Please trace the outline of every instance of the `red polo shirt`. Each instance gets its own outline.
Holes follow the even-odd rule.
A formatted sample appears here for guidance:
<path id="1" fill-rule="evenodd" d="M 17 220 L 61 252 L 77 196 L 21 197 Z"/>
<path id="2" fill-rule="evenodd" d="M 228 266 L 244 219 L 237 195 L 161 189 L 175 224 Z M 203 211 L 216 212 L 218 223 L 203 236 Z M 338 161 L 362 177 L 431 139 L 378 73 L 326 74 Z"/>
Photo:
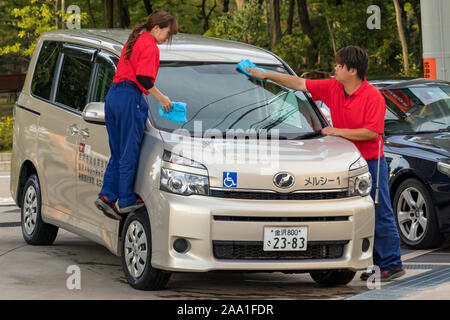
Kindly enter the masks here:
<path id="1" fill-rule="evenodd" d="M 153 36 L 146 32 L 142 32 L 138 37 L 132 49 L 129 59 L 125 59 L 124 55 L 126 51 L 126 43 L 123 49 L 118 63 L 116 73 L 113 79 L 114 84 L 122 81 L 129 80 L 136 83 L 141 91 L 147 95 L 150 93 L 136 80 L 136 75 L 141 75 L 150 77 L 153 83 L 155 83 L 159 67 L 159 49 Z"/>
<path id="2" fill-rule="evenodd" d="M 314 100 L 321 100 L 329 107 L 334 128 L 341 128 L 352 129 L 365 128 L 371 130 L 380 134 L 377 139 L 362 141 L 357 141 L 351 140 L 356 146 L 362 155 L 367 160 L 378 159 L 378 142 L 381 141 L 382 148 L 379 156 L 383 157 L 383 143 L 382 136 L 384 133 L 384 118 L 386 110 L 385 100 L 379 91 L 364 79 L 362 85 L 353 93 L 346 98 L 343 85 L 334 78 L 323 80 L 306 80 L 306 88 L 311 94 Z"/>

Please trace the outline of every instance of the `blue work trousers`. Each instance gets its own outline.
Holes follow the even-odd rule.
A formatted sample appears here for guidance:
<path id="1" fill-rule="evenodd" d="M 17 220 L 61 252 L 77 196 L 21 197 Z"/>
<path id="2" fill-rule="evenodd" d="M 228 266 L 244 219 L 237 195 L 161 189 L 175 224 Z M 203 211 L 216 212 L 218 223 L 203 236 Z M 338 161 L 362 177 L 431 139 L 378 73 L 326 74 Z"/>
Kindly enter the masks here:
<path id="1" fill-rule="evenodd" d="M 117 85 L 113 84 L 109 90 L 105 100 L 105 119 L 109 140 L 111 155 L 104 177 L 103 186 L 100 193 L 104 195 L 111 201 L 115 201 L 119 198 L 119 207 L 124 207 L 133 204 L 137 200 L 134 190 L 134 184 L 135 176 L 146 120 L 148 116 L 148 106 L 137 86 L 131 81 L 123 81 Z"/>
<path id="2" fill-rule="evenodd" d="M 391 204 L 388 183 L 388 167 L 384 155 L 380 160 L 380 167 L 379 180 L 380 178 L 379 189 L 378 204 L 375 210 L 375 233 L 373 257 L 374 264 L 385 270 L 394 270 L 397 268 L 402 267 L 400 247 L 400 241 L 393 210 Z M 374 201 L 375 199 L 377 172 L 377 160 L 368 160 L 369 170 L 372 176 L 372 185 L 371 196 Z"/>

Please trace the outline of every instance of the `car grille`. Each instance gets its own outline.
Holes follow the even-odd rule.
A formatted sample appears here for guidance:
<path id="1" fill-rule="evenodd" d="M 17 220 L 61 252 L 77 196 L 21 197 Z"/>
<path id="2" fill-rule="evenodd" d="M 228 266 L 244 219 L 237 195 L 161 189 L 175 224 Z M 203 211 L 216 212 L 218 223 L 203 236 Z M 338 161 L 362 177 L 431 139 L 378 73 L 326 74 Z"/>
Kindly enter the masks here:
<path id="1" fill-rule="evenodd" d="M 350 241 L 345 241 L 308 242 L 307 249 L 306 251 L 263 251 L 263 242 L 259 241 L 252 242 L 242 241 L 213 241 L 213 251 L 215 259 L 228 260 L 294 260 L 317 259 L 336 259 L 342 257 L 345 245 Z"/>
<path id="2" fill-rule="evenodd" d="M 214 197 L 230 199 L 262 200 L 321 200 L 342 199 L 348 197 L 348 190 L 341 191 L 323 192 L 306 192 L 288 193 L 266 192 L 233 191 L 225 191 L 221 190 L 211 189 L 211 196 Z"/>

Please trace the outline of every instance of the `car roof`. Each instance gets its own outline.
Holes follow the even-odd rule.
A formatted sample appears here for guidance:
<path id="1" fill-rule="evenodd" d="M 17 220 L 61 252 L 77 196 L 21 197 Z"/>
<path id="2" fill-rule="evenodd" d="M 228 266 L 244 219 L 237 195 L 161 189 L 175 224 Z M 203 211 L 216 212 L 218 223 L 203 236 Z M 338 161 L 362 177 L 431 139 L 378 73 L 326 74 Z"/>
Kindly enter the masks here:
<path id="1" fill-rule="evenodd" d="M 260 64 L 272 64 L 281 65 L 282 63 L 275 55 L 263 49 L 247 44 L 235 41 L 207 37 L 199 35 L 183 34 L 182 33 L 174 36 L 171 44 L 158 45 L 160 52 L 160 61 L 182 61 L 205 62 L 228 62 L 237 63 L 243 58 L 250 59 L 252 62 Z M 55 40 L 71 42 L 98 47 L 104 49 L 111 51 L 119 56 L 127 39 L 131 32 L 129 29 L 81 29 L 77 30 L 58 30 L 45 32 L 41 37 L 42 40 Z"/>
<path id="2" fill-rule="evenodd" d="M 450 86 L 450 82 L 442 80 L 419 78 L 418 79 L 408 80 L 380 80 L 368 81 L 373 85 L 379 89 L 394 89 L 422 87 Z"/>

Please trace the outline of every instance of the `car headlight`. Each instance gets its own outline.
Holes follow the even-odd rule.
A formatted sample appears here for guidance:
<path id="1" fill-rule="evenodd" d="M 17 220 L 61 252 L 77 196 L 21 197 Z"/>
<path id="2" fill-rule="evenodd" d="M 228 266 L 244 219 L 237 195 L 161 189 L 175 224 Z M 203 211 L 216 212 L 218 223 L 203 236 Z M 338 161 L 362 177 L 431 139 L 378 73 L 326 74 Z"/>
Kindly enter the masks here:
<path id="1" fill-rule="evenodd" d="M 443 162 L 439 161 L 437 165 L 438 170 L 443 173 L 450 177 L 450 164 L 448 163 Z M 448 160 L 447 162 L 449 162 Z"/>
<path id="2" fill-rule="evenodd" d="M 355 196 L 361 196 L 363 197 L 369 195 L 372 188 L 372 178 L 370 173 L 366 171 L 366 173 L 353 177 L 349 177 L 349 195 L 350 197 Z"/>
<path id="3" fill-rule="evenodd" d="M 205 176 L 187 173 L 165 168 L 161 168 L 161 172 L 160 185 L 161 190 L 177 194 L 184 195 L 209 195 L 209 180 L 207 176 Z"/>
<path id="4" fill-rule="evenodd" d="M 167 150 L 164 150 L 163 156 L 162 160 L 167 162 L 175 164 L 197 168 L 206 170 L 206 169 L 202 164 L 188 158 L 180 156 L 171 152 Z"/>
<path id="5" fill-rule="evenodd" d="M 361 156 L 350 166 L 349 170 L 351 171 L 359 169 L 364 167 L 368 165 L 365 159 Z"/>

